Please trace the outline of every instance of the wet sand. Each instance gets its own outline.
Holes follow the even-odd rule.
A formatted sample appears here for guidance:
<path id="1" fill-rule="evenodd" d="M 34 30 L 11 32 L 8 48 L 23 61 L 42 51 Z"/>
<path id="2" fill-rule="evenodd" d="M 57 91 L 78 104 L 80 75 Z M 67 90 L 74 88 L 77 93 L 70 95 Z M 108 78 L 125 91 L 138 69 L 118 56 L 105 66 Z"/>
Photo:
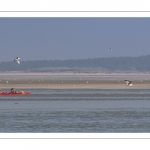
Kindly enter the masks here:
<path id="1" fill-rule="evenodd" d="M 150 89 L 150 75 L 148 74 L 93 74 L 95 75 L 87 74 L 76 74 L 78 75 L 72 74 L 64 74 L 58 73 L 60 74 L 40 73 L 0 73 L 0 88 L 3 89 L 9 89 L 14 88 L 18 90 L 37 89 Z M 132 80 L 133 86 L 126 86 L 126 84 L 124 81 L 125 79 L 130 80 Z"/>

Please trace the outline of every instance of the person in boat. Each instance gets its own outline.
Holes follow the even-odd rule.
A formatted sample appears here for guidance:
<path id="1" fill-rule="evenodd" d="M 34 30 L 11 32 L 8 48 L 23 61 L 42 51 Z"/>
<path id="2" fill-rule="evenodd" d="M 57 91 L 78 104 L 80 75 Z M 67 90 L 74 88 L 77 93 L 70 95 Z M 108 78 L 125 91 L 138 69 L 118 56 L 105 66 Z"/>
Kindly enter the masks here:
<path id="1" fill-rule="evenodd" d="M 15 93 L 17 93 L 15 89 L 13 88 L 11 88 L 11 92 L 14 94 Z"/>
<path id="2" fill-rule="evenodd" d="M 0 94 L 2 94 L 3 93 L 1 89 L 0 90 Z"/>

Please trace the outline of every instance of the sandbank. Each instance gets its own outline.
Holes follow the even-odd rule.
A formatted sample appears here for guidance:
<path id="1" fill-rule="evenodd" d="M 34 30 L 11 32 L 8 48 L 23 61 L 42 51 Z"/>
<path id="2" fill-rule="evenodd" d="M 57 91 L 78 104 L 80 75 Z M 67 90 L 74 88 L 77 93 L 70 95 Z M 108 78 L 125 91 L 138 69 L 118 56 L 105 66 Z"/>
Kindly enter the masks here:
<path id="1" fill-rule="evenodd" d="M 150 89 L 150 76 L 148 72 L 148 74 L 144 74 L 140 73 L 140 74 L 135 73 L 131 74 L 117 74 L 119 73 L 105 74 L 101 73 L 97 74 L 88 74 L 84 73 L 80 74 L 68 73 L 32 73 L 12 72 L 3 72 L 5 73 L 0 73 L 0 88 L 3 89 L 9 89 L 14 88 L 18 90 L 37 89 Z M 126 84 L 124 80 L 132 80 L 133 86 L 126 86 Z"/>

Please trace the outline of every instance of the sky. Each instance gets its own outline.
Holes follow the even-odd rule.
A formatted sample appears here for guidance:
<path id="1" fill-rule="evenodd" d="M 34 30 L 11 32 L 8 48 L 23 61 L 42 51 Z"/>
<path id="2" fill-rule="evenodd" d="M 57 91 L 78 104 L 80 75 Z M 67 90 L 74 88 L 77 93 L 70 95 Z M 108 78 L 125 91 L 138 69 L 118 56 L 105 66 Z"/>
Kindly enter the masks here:
<path id="1" fill-rule="evenodd" d="M 75 18 L 71 17 L 65 18 L 50 17 L 46 18 L 25 18 L 0 18 L 0 62 L 5 61 L 13 61 L 16 57 L 20 57 L 22 61 L 35 60 L 55 60 L 78 59 L 95 58 L 110 57 L 135 56 L 133 57 L 144 55 L 150 55 L 150 18 L 131 18 L 127 17 L 125 18 L 101 17 L 87 18 L 89 17 L 81 18 Z M 112 50 L 109 49 L 112 48 Z"/>

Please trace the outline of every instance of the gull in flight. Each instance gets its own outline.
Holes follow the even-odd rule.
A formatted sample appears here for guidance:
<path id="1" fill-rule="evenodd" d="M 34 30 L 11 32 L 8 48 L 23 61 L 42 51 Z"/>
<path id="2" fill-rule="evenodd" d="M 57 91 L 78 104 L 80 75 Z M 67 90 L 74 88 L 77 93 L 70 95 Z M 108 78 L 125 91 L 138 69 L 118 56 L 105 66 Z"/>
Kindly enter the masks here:
<path id="1" fill-rule="evenodd" d="M 125 81 L 127 86 L 132 86 L 132 84 L 133 86 L 132 81 L 127 80 L 123 80 Z"/>
<path id="2" fill-rule="evenodd" d="M 18 63 L 19 65 L 20 63 L 20 58 L 18 56 L 14 61 Z"/>
<path id="3" fill-rule="evenodd" d="M 112 48 L 109 49 L 112 50 Z"/>

